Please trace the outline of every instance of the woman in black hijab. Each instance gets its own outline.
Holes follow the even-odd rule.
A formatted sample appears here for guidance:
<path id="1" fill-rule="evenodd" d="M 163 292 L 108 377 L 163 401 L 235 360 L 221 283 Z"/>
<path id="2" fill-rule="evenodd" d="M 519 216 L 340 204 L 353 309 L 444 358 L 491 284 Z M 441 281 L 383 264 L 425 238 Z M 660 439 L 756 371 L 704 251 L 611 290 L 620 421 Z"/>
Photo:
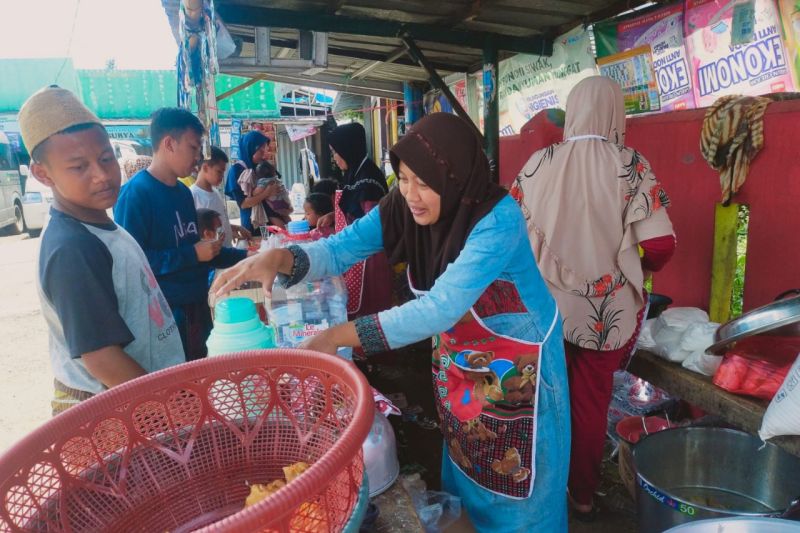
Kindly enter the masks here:
<path id="1" fill-rule="evenodd" d="M 400 185 L 381 201 L 380 205 L 340 233 L 308 245 L 272 250 L 250 258 L 222 274 L 212 289 L 222 295 L 246 281 L 257 280 L 269 288 L 280 272 L 288 285 L 343 272 L 353 264 L 383 250 L 396 262 L 407 262 L 416 300 L 325 330 L 303 344 L 307 348 L 334 355 L 341 346 L 360 347 L 369 355 L 434 337 L 433 387 L 444 440 L 443 489 L 460 497 L 473 525 L 481 532 L 512 531 L 567 531 L 566 495 L 570 442 L 570 423 L 566 368 L 560 316 L 534 261 L 522 212 L 506 191 L 490 181 L 488 162 L 478 137 L 462 119 L 442 112 L 421 119 L 391 150 L 392 163 Z"/>
<path id="2" fill-rule="evenodd" d="M 339 206 L 346 216 L 348 224 L 363 216 L 387 194 L 388 190 L 384 174 L 367 155 L 367 143 L 365 130 L 360 123 L 351 123 L 335 128 L 329 135 L 329 144 L 333 152 L 333 156 L 337 166 L 343 171 L 342 195 Z"/>
<path id="3" fill-rule="evenodd" d="M 340 230 L 359 219 L 376 206 L 387 193 L 388 189 L 383 173 L 367 155 L 367 140 L 365 130 L 360 123 L 351 123 L 336 127 L 329 135 L 329 142 L 336 164 L 344 173 L 340 197 L 336 206 L 340 216 L 336 229 Z M 392 304 L 393 272 L 385 254 L 379 254 L 355 265 L 344 274 L 348 292 L 348 313 L 351 318 L 372 314 L 389 308 Z M 320 218 L 317 225 L 323 227 L 333 225 L 333 216 Z"/>

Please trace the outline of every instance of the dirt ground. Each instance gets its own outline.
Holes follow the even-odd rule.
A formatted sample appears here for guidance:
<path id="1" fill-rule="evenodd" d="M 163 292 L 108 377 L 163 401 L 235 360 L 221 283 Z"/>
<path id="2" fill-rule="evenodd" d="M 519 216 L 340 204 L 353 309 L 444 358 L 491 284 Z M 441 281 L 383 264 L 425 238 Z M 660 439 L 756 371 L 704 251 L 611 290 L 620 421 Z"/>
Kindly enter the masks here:
<path id="1" fill-rule="evenodd" d="M 40 239 L 32 239 L 25 234 L 19 236 L 0 236 L 0 373 L 3 393 L 0 397 L 0 454 L 28 433 L 50 418 L 50 400 L 52 396 L 52 376 L 48 355 L 47 329 L 41 314 L 35 281 L 38 252 Z"/>

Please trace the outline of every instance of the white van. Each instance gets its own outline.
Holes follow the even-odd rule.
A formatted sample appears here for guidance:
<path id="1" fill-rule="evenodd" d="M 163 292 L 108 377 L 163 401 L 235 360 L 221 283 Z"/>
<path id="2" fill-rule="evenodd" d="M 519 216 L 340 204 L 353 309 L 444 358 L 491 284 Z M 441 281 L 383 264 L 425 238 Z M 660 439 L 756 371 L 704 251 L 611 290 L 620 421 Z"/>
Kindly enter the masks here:
<path id="1" fill-rule="evenodd" d="M 0 131 L 0 226 L 13 234 L 22 233 L 25 229 L 22 188 L 20 176 L 20 169 L 13 145 L 9 141 L 8 137 Z M 27 166 L 23 170 L 27 172 Z"/>
<path id="2" fill-rule="evenodd" d="M 38 237 L 44 228 L 49 217 L 49 210 L 53 202 L 53 196 L 52 189 L 44 185 L 32 176 L 29 177 L 26 182 L 23 204 L 24 219 L 26 230 L 32 238 Z"/>

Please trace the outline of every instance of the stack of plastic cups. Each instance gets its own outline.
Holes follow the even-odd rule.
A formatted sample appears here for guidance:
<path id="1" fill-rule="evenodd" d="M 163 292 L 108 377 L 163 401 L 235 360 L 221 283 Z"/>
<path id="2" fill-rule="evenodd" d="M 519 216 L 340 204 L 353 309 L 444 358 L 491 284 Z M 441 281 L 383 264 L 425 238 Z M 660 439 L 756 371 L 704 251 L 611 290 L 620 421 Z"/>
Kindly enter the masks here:
<path id="1" fill-rule="evenodd" d="M 274 331 L 272 327 L 266 325 L 260 320 L 254 303 L 250 298 L 227 298 L 218 302 L 215 307 L 214 327 L 207 342 L 208 356 L 217 356 L 245 351 L 276 348 Z M 268 399 L 265 393 L 266 381 L 260 376 L 255 376 L 242 381 L 241 386 L 246 399 L 244 403 L 245 410 L 241 414 L 242 418 L 250 418 L 262 412 Z"/>
<path id="2" fill-rule="evenodd" d="M 273 328 L 264 324 L 259 318 L 254 302 L 248 298 L 229 298 L 218 302 L 215 307 L 215 316 L 214 327 L 207 342 L 208 356 L 214 356 L 251 350 L 266 349 L 276 347 Z"/>

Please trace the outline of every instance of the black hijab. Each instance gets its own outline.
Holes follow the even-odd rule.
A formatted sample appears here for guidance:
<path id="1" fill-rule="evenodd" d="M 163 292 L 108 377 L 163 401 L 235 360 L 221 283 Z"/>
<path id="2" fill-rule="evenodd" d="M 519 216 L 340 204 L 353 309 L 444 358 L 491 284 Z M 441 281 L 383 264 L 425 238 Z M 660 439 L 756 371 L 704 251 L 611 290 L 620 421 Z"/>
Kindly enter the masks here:
<path id="1" fill-rule="evenodd" d="M 411 127 L 407 134 L 389 151 L 394 172 L 399 175 L 399 164 L 401 160 L 430 187 L 441 196 L 441 209 L 439 221 L 429 226 L 421 226 L 416 223 L 399 189 L 394 190 L 379 204 L 383 231 L 384 247 L 392 263 L 408 262 L 416 289 L 429 290 L 448 265 L 456 260 L 473 228 L 508 193 L 490 180 L 489 165 L 480 139 L 463 119 L 449 113 L 436 113 L 425 117 Z"/>
<path id="2" fill-rule="evenodd" d="M 328 136 L 329 145 L 346 161 L 348 168 L 344 174 L 342 186 L 342 198 L 339 205 L 343 212 L 351 218 L 360 218 L 365 214 L 362 208 L 362 202 L 370 201 L 377 202 L 387 194 L 388 188 L 384 175 L 371 159 L 367 158 L 367 148 L 366 133 L 362 125 L 358 123 L 350 123 L 335 128 Z"/>

